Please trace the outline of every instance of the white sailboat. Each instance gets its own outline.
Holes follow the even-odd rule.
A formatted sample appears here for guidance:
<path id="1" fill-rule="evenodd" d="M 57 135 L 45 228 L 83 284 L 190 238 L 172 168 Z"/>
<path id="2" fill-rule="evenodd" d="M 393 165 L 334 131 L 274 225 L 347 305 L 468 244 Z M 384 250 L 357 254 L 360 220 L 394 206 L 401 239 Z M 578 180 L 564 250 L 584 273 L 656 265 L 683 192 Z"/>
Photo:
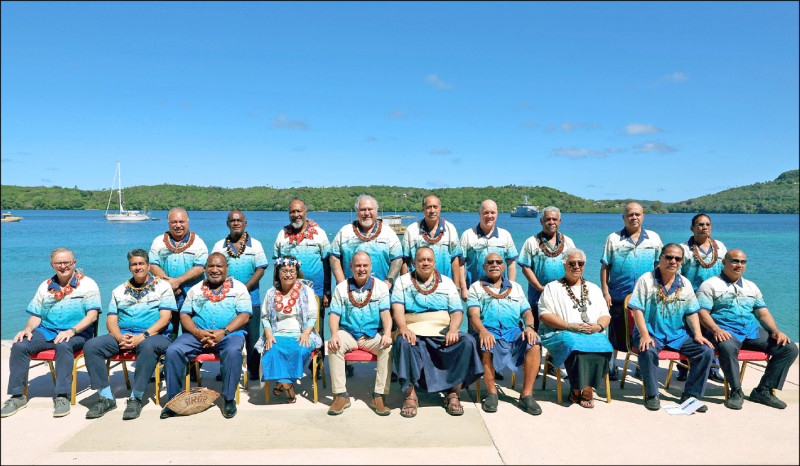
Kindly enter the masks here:
<path id="1" fill-rule="evenodd" d="M 149 215 L 145 212 L 134 210 L 125 210 L 123 206 L 121 187 L 121 175 L 120 162 L 118 161 L 114 179 L 113 181 L 105 215 L 108 221 L 122 221 L 126 222 L 141 221 L 145 221 L 150 219 Z M 118 181 L 119 213 L 109 213 L 110 204 L 113 196 L 114 186 Z"/>

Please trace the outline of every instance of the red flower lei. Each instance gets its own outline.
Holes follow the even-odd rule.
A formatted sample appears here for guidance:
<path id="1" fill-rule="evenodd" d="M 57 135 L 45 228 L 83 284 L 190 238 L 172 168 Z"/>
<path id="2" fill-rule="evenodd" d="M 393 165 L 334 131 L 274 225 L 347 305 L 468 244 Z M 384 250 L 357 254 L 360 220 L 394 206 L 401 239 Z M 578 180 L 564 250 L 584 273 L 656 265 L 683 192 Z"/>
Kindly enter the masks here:
<path id="1" fill-rule="evenodd" d="M 169 237 L 169 232 L 165 232 L 163 237 L 163 241 L 166 246 L 171 252 L 176 253 L 180 253 L 184 251 L 190 247 L 193 243 L 195 239 L 195 232 L 189 232 L 189 238 L 187 242 L 182 246 L 173 246 L 171 243 L 174 241 Z"/>
<path id="2" fill-rule="evenodd" d="M 441 231 L 434 237 L 431 237 L 429 233 L 423 229 L 422 230 L 421 235 L 424 240 L 428 243 L 431 244 L 435 244 L 439 242 L 443 237 L 446 228 Z"/>
<path id="3" fill-rule="evenodd" d="M 204 280 L 202 288 L 203 295 L 208 298 L 212 302 L 218 302 L 223 300 L 232 287 L 232 278 L 226 278 L 222 285 L 221 290 L 219 295 L 214 294 L 212 290 L 210 289 L 208 280 Z"/>
<path id="4" fill-rule="evenodd" d="M 295 242 L 299 245 L 305 238 L 309 239 L 313 239 L 318 232 L 315 227 L 320 226 L 312 220 L 307 220 L 307 226 L 306 230 L 301 232 L 295 233 L 290 233 L 294 230 L 291 225 L 292 224 L 284 226 L 285 238 L 289 238 L 289 243 Z"/>
<path id="5" fill-rule="evenodd" d="M 410 274 L 410 278 L 414 286 L 419 293 L 423 295 L 428 295 L 434 292 L 438 288 L 441 278 L 438 270 L 434 269 L 434 280 L 433 284 L 429 290 L 423 290 L 419 284 L 416 278 L 417 271 Z"/>
<path id="6" fill-rule="evenodd" d="M 556 232 L 556 236 L 558 244 L 559 244 L 557 248 L 553 249 L 549 246 L 549 242 L 543 237 L 542 232 L 536 233 L 536 238 L 538 241 L 540 249 L 545 256 L 550 257 L 556 257 L 562 253 L 564 248 L 564 241 L 563 234 Z"/>
<path id="7" fill-rule="evenodd" d="M 74 288 L 68 284 L 60 290 L 48 289 L 48 292 L 52 294 L 57 301 L 72 293 L 74 289 L 80 285 L 80 281 L 85 275 L 80 272 L 75 272 L 74 277 L 76 283 Z M 51 278 L 46 281 L 48 285 L 54 280 Z"/>
<path id="8" fill-rule="evenodd" d="M 370 302 L 371 298 L 374 288 L 374 281 L 373 286 L 369 289 L 366 297 L 363 301 L 359 302 L 355 300 L 353 296 L 353 292 L 349 288 L 349 283 L 348 286 L 348 297 L 350 302 L 354 307 L 358 308 L 362 308 Z M 374 278 L 370 276 L 369 280 L 374 280 Z M 355 285 L 355 280 L 354 283 Z"/>
<path id="9" fill-rule="evenodd" d="M 713 238 L 709 237 L 709 241 L 711 242 L 711 246 L 713 251 L 713 255 L 711 261 L 707 263 L 702 259 L 700 255 L 699 248 L 696 242 L 692 242 L 692 251 L 695 258 L 700 266 L 704 268 L 709 268 L 713 266 L 716 262 L 718 258 L 718 248 L 716 242 Z"/>
<path id="10" fill-rule="evenodd" d="M 484 284 L 482 284 L 483 289 L 493 298 L 498 299 L 503 299 L 507 297 L 510 293 L 511 292 L 513 287 L 509 286 L 504 292 L 499 294 L 494 292 L 490 289 L 488 285 Z"/>
<path id="11" fill-rule="evenodd" d="M 274 300 L 275 304 L 275 309 L 284 313 L 285 314 L 291 314 L 299 296 L 299 291 L 302 285 L 301 282 L 297 281 L 292 288 L 289 293 L 289 298 L 285 306 L 283 303 L 283 296 L 280 289 L 276 287 Z"/>
<path id="12" fill-rule="evenodd" d="M 381 231 L 382 227 L 382 221 L 376 219 L 377 225 L 376 231 L 368 237 L 361 233 L 358 227 L 358 221 L 354 221 L 352 225 L 354 231 L 357 237 L 364 242 L 368 242 L 378 237 Z"/>

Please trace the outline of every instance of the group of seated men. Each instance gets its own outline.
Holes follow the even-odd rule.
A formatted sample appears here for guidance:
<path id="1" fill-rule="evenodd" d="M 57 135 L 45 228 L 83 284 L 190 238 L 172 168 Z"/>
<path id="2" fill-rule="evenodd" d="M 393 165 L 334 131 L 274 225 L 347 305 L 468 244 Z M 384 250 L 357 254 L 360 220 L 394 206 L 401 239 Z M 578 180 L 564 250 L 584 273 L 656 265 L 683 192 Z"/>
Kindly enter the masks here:
<path id="1" fill-rule="evenodd" d="M 544 208 L 541 219 L 542 231 L 527 239 L 519 255 L 509 232 L 497 226 L 497 205 L 488 199 L 479 208 L 480 223 L 459 236 L 454 226 L 441 217 L 441 202 L 434 194 L 423 198 L 423 219 L 407 227 L 402 241 L 377 218 L 378 202 L 364 194 L 355 201 L 357 220 L 342 227 L 329 244 L 325 231 L 311 219 L 302 199 L 289 203 L 289 223 L 276 235 L 272 259 L 290 255 L 302 259 L 303 270 L 324 308 L 330 308 L 328 352 L 334 398 L 328 414 L 340 414 L 350 403 L 345 387 L 345 352 L 358 348 L 378 355 L 378 369 L 371 406 L 380 415 L 390 414 L 385 402 L 393 369 L 405 397 L 400 415 L 413 418 L 419 406 L 416 391 L 445 393 L 445 408 L 450 415 L 461 415 L 460 389 L 484 376 L 491 385 L 502 376 L 492 368 L 493 347 L 503 347 L 525 374 L 518 405 L 533 416 L 542 412 L 532 393 L 540 364 L 541 346 L 537 331 L 541 293 L 545 285 L 564 276 L 563 252 L 575 244 L 559 231 L 561 216 L 557 207 Z M 132 277 L 114 289 L 106 316 L 107 335 L 92 338 L 101 309 L 98 284 L 78 270 L 72 250 L 57 247 L 49 257 L 55 275 L 42 283 L 26 311 L 31 315 L 24 329 L 14 337 L 9 364 L 8 398 L 2 408 L 4 418 L 27 406 L 26 389 L 30 354 L 55 349 L 54 417 L 68 415 L 74 352 L 83 349 L 91 383 L 99 394 L 86 416 L 94 419 L 117 407 L 107 374 L 106 359 L 124 351 L 137 354 L 135 377 L 122 419 L 136 419 L 141 413 L 143 395 L 160 357 L 166 355 L 167 402 L 181 390 L 186 361 L 202 352 L 215 352 L 220 358 L 224 417 L 236 415 L 234 398 L 243 363 L 242 348 L 246 348 L 248 378 L 259 379 L 259 354 L 254 348 L 261 331 L 260 280 L 268 264 L 262 244 L 247 233 L 244 213 L 234 210 L 227 215 L 228 236 L 215 244 L 211 254 L 200 237 L 190 230 L 187 211 L 177 207 L 168 213 L 169 230 L 153 240 L 150 250 L 134 249 L 126 254 Z M 743 398 L 736 357 L 741 348 L 761 350 L 771 355 L 764 375 L 749 400 L 777 408 L 787 406 L 773 392 L 781 388 L 798 349 L 777 327 L 757 286 L 742 277 L 747 261 L 743 250 L 726 250 L 720 241 L 710 238 L 711 219 L 702 213 L 693 218 L 688 242 L 663 246 L 657 233 L 642 229 L 643 207 L 631 202 L 622 213 L 624 228 L 608 236 L 601 261 L 601 286 L 611 317 L 608 336 L 615 349 L 627 350 L 623 302 L 629 294 L 635 322 L 632 344 L 638 347 L 647 409 L 659 409 L 655 372 L 658 350 L 668 347 L 687 355 L 691 364 L 684 396 L 702 397 L 715 349 L 719 354 L 721 368 L 732 388 L 726 407 L 741 410 Z M 527 298 L 515 280 L 517 260 L 528 283 Z M 472 333 L 459 332 L 465 308 L 469 311 Z M 331 274 L 337 283 L 331 292 Z"/>

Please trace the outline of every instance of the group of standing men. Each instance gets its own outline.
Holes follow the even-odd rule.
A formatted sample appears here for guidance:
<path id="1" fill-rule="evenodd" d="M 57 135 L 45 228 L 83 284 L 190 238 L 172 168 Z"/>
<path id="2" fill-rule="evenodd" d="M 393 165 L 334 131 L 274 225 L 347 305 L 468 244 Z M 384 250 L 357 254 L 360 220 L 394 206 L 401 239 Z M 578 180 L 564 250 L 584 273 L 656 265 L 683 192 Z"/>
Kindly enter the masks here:
<path id="1" fill-rule="evenodd" d="M 355 201 L 356 221 L 341 228 L 330 243 L 324 230 L 310 218 L 302 199 L 289 203 L 290 222 L 277 234 L 272 259 L 290 256 L 299 260 L 324 309 L 331 306 L 329 353 L 335 399 L 328 414 L 339 414 L 350 404 L 344 385 L 344 353 L 357 347 L 379 355 L 379 369 L 371 406 L 380 416 L 390 413 L 385 403 L 392 361 L 406 398 L 400 415 L 413 418 L 417 410 L 416 389 L 448 392 L 445 403 L 449 414 L 460 415 L 459 389 L 486 374 L 488 396 L 495 395 L 493 362 L 516 360 L 526 373 L 519 405 L 533 415 L 542 412 L 531 393 L 539 365 L 538 302 L 545 285 L 564 276 L 563 251 L 576 247 L 559 229 L 562 216 L 556 206 L 543 209 L 540 232 L 526 240 L 519 255 L 509 232 L 497 226 L 498 206 L 489 199 L 480 204 L 478 224 L 459 235 L 453 225 L 441 217 L 441 201 L 432 194 L 423 199 L 423 219 L 407 228 L 402 241 L 377 218 L 378 202 L 364 194 Z M 15 336 L 10 359 L 9 398 L 2 408 L 3 418 L 24 408 L 29 355 L 45 349 L 56 349 L 56 379 L 55 416 L 68 415 L 73 352 L 83 348 L 93 388 L 101 395 L 86 416 L 95 419 L 116 407 L 104 361 L 126 350 L 137 353 L 137 371 L 123 419 L 139 417 L 143 394 L 159 358 L 164 354 L 168 400 L 180 391 L 187 361 L 203 352 L 212 351 L 220 356 L 225 418 L 236 414 L 234 397 L 242 366 L 242 347 L 246 349 L 248 378 L 258 381 L 260 357 L 254 346 L 261 333 L 260 280 L 269 264 L 261 243 L 247 233 L 244 213 L 234 210 L 227 216 L 228 236 L 215 244 L 210 255 L 204 241 L 189 228 L 188 213 L 179 207 L 168 213 L 169 230 L 153 240 L 149 252 L 134 248 L 127 256 L 132 277 L 113 291 L 107 319 L 108 335 L 92 339 L 92 326 L 101 311 L 98 286 L 76 268 L 72 251 L 58 247 L 50 256 L 55 275 L 41 285 L 27 310 L 31 316 L 24 330 Z M 627 351 L 624 302 L 629 294 L 635 322 L 632 341 L 639 350 L 647 409 L 659 409 L 655 370 L 658 351 L 667 346 L 688 355 L 691 367 L 683 396 L 702 397 L 715 348 L 720 354 L 722 369 L 732 388 L 727 407 L 740 410 L 743 398 L 736 361 L 739 348 L 754 348 L 771 354 L 765 375 L 749 399 L 778 408 L 786 407 L 776 396 L 798 351 L 776 326 L 756 285 L 742 278 L 747 258 L 741 250 L 727 251 L 722 243 L 710 237 L 711 221 L 704 213 L 692 218 L 692 236 L 686 243 L 663 246 L 657 233 L 642 228 L 643 206 L 631 202 L 623 212 L 624 229 L 608 235 L 601 260 L 601 288 L 612 317 L 607 336 L 616 350 Z M 527 301 L 515 279 L 517 261 L 528 283 Z M 471 334 L 458 331 L 465 309 L 469 308 Z M 175 414 L 165 407 L 162 418 Z M 392 316 L 397 331 L 391 339 Z M 331 274 L 337 283 L 332 294 Z"/>

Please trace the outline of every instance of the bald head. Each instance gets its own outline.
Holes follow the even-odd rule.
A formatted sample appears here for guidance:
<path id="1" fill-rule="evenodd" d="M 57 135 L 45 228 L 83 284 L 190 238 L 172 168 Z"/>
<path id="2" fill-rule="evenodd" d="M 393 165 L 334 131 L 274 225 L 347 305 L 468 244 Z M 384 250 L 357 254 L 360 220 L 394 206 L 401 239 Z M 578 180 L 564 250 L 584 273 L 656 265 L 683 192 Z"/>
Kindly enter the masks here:
<path id="1" fill-rule="evenodd" d="M 358 286 L 363 287 L 369 278 L 372 264 L 370 255 L 364 251 L 358 251 L 352 256 L 350 263 L 350 267 L 353 274 L 353 278 Z"/>
<path id="2" fill-rule="evenodd" d="M 371 258 L 369 254 L 367 252 L 363 251 L 359 251 L 355 253 L 351 259 L 350 263 L 351 265 L 357 260 L 365 260 L 371 264 Z"/>
<path id="3" fill-rule="evenodd" d="M 644 216 L 643 207 L 638 203 L 632 202 L 627 204 L 622 215 L 626 229 L 628 233 L 636 233 L 641 229 Z"/>
<path id="4" fill-rule="evenodd" d="M 479 210 L 480 222 L 480 227 L 483 231 L 484 234 L 489 235 L 494 231 L 496 221 L 498 213 L 498 209 L 496 203 L 490 199 L 486 199 L 481 205 Z"/>

